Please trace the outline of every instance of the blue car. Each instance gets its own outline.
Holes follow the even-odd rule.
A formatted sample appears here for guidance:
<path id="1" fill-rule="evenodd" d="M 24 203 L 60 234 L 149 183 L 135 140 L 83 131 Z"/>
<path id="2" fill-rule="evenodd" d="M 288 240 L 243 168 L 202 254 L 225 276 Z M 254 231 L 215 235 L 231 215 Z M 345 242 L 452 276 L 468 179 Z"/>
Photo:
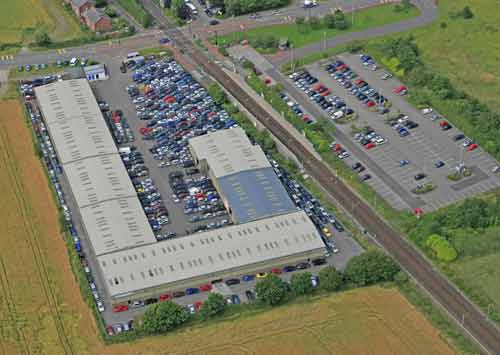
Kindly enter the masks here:
<path id="1" fill-rule="evenodd" d="M 253 275 L 244 275 L 242 278 L 243 281 L 248 282 L 254 280 L 255 276 Z"/>
<path id="2" fill-rule="evenodd" d="M 197 288 L 187 288 L 185 292 L 188 295 L 196 294 L 199 293 L 199 289 Z"/>
<path id="3" fill-rule="evenodd" d="M 296 267 L 294 266 L 285 266 L 284 268 L 283 266 L 283 271 L 286 272 L 292 272 L 296 270 Z"/>
<path id="4" fill-rule="evenodd" d="M 440 168 L 444 166 L 446 164 L 443 161 L 439 160 L 434 163 L 434 164 L 436 168 Z"/>
<path id="5" fill-rule="evenodd" d="M 402 167 L 409 164 L 409 161 L 407 160 L 400 160 L 399 165 L 400 163 L 400 167 Z"/>

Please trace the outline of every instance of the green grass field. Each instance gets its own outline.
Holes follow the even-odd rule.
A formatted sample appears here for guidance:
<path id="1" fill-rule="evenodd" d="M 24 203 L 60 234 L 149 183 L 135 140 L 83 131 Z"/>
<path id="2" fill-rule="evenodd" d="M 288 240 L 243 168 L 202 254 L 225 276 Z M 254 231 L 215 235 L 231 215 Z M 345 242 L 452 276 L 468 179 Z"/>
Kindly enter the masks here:
<path id="1" fill-rule="evenodd" d="M 394 5 L 383 5 L 356 11 L 354 25 L 351 24 L 352 18 L 350 14 L 346 14 L 346 18 L 350 25 L 348 29 L 343 31 L 332 29 L 323 28 L 316 30 L 309 29 L 301 32 L 296 24 L 287 24 L 270 26 L 253 28 L 243 32 L 237 32 L 223 36 L 218 37 L 218 41 L 220 45 L 238 42 L 243 39 L 247 39 L 251 40 L 259 36 L 271 34 L 279 39 L 286 38 L 297 48 L 321 41 L 325 38 L 329 38 L 343 33 L 363 30 L 409 19 L 419 15 L 419 10 L 413 7 L 407 11 L 399 12 L 394 11 Z"/>
<path id="2" fill-rule="evenodd" d="M 52 40 L 56 42 L 79 38 L 83 33 L 76 18 L 71 15 L 63 8 L 62 1 L 52 0 L 2 0 L 0 6 L 0 43 L 4 44 L 13 43 L 17 43 L 20 45 L 26 45 L 33 41 L 34 37 L 34 33 L 37 28 L 44 27 L 49 33 Z M 1 53 L 8 53 L 13 51 L 13 48 L 2 51 Z"/>

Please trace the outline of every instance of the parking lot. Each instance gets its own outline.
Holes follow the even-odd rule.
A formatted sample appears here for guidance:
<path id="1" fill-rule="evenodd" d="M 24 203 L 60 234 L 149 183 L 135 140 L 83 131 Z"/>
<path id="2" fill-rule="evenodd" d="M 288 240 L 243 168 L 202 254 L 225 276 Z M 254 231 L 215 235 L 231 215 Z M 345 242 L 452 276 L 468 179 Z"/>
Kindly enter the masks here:
<path id="1" fill-rule="evenodd" d="M 310 65 L 307 69 L 308 73 L 331 92 L 329 97 L 337 97 L 356 112 L 358 118 L 345 124 L 337 124 L 337 142 L 342 152 L 348 153 L 341 157 L 354 170 L 358 170 L 360 179 L 369 184 L 397 210 L 421 208 L 425 212 L 442 207 L 456 201 L 500 186 L 500 180 L 492 170 L 499 165 L 494 159 L 473 143 L 463 144 L 468 139 L 459 131 L 433 110 L 419 111 L 410 104 L 405 97 L 402 83 L 386 74 L 379 65 L 365 65 L 358 55 L 343 55 L 336 58 L 342 62 L 342 71 L 350 73 L 349 85 L 343 86 L 335 75 L 336 70 L 327 71 L 327 66 L 337 60 L 324 61 Z M 285 85 L 286 90 L 313 115 L 331 115 L 326 111 L 312 100 L 307 99 L 308 88 L 299 88 L 295 82 L 292 89 L 290 84 Z M 462 178 L 458 181 L 451 181 L 448 176 L 456 172 L 456 168 L 461 162 L 473 172 L 471 176 Z M 392 104 L 389 113 L 377 112 L 379 108 L 386 107 L 380 101 L 388 101 Z M 360 93 L 358 97 L 350 89 L 357 86 L 364 88 L 369 97 Z M 388 122 L 387 116 L 396 112 L 400 113 L 399 121 Z M 432 186 L 434 190 L 424 193 L 415 193 L 428 186 Z M 359 129 L 353 132 L 352 123 Z M 326 102 L 331 101 L 327 96 Z M 332 114 L 332 121 L 336 121 Z"/>
<path id="2" fill-rule="evenodd" d="M 180 125 L 181 129 L 162 129 L 158 118 L 139 119 L 136 105 L 139 105 L 139 113 L 144 112 L 140 108 L 145 101 L 135 99 L 145 93 L 143 83 L 136 86 L 141 89 L 141 95 L 129 95 L 126 88 L 134 84 L 132 72 L 124 74 L 119 71 L 120 61 L 108 64 L 111 79 L 92 84 L 96 96 L 105 110 L 109 110 L 111 118 L 118 110 L 122 121 L 126 120 L 134 140 L 122 144 L 122 158 L 127 167 L 146 212 L 150 211 L 151 205 L 148 200 L 141 200 L 146 196 L 153 196 L 153 202 L 157 200 L 156 193 L 160 196 L 165 209 L 168 213 L 168 223 L 160 226 L 160 230 L 155 230 L 158 240 L 177 237 L 208 228 L 218 228 L 230 223 L 227 214 L 205 218 L 206 212 L 202 211 L 186 213 L 190 197 L 175 196 L 171 181 L 178 179 L 177 174 L 182 171 L 184 183 L 189 179 L 193 181 L 204 178 L 198 171 L 193 175 L 188 171 L 198 168 L 189 164 L 187 168 L 183 165 L 191 159 L 186 148 L 188 138 L 194 134 L 196 128 Z M 327 258 L 327 262 L 342 270 L 350 258 L 361 253 L 362 249 L 347 233 L 334 217 L 323 209 L 315 199 L 295 181 L 291 180 L 286 173 L 273 161 L 275 169 L 294 201 L 310 215 L 331 249 L 331 256 Z M 218 107 L 212 107 L 211 99 L 201 90 L 201 102 L 196 104 L 188 103 L 184 105 L 173 105 L 176 116 L 180 117 L 187 112 L 192 114 L 198 111 L 213 119 L 207 121 L 199 120 L 207 124 L 197 128 L 214 130 L 227 128 L 234 123 Z M 103 282 L 93 266 L 95 261 L 91 255 L 84 259 L 89 268 L 89 275 L 95 284 L 105 308 L 103 314 L 106 324 L 125 323 L 136 314 L 144 311 L 144 307 L 130 308 L 124 312 L 113 312 L 111 303 L 103 293 Z M 228 286 L 243 302 L 247 300 L 246 291 L 254 288 L 255 279 Z M 207 292 L 198 292 L 174 299 L 180 304 L 189 305 L 206 298 Z M 181 146 L 166 144 L 164 132 L 175 135 L 180 131 L 184 132 Z M 83 256 L 91 252 L 84 236 L 80 247 Z M 80 230 L 77 212 L 73 219 L 79 234 L 84 232 Z M 192 90 L 196 82 L 188 78 L 188 90 Z M 203 110 L 204 103 L 210 108 L 208 113 Z M 291 273 L 283 273 L 284 279 L 289 279 Z M 313 272 L 319 267 L 308 264 Z M 181 67 L 176 67 L 181 75 L 185 75 Z M 211 191 L 203 191 L 205 199 Z M 192 222 L 194 216 L 203 220 Z M 127 147 L 137 147 L 129 152 Z M 213 115 L 210 110 L 220 113 Z M 197 86 L 194 91 L 203 89 Z M 151 218 L 150 223 L 157 225 Z M 182 121 L 189 121 L 186 116 Z M 222 118 L 218 124 L 217 117 Z M 68 203 L 71 208 L 75 205 Z M 157 217 L 156 213 L 150 217 Z"/>

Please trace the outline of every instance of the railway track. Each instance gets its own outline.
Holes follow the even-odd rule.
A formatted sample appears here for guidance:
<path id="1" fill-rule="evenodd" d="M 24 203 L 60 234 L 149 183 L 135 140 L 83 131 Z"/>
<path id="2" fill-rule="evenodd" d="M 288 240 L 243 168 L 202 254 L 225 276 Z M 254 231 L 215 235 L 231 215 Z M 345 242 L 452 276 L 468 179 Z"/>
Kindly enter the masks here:
<path id="1" fill-rule="evenodd" d="M 292 151 L 302 163 L 305 169 L 340 204 L 346 206 L 356 205 L 352 215 L 397 261 L 431 296 L 461 327 L 483 350 L 492 354 L 500 354 L 500 333 L 497 327 L 472 303 L 416 250 L 398 233 L 373 211 L 371 207 L 347 186 L 342 180 L 338 179 L 329 167 L 314 156 L 278 122 L 273 119 L 261 106 L 217 65 L 210 60 L 207 55 L 197 48 L 177 27 L 170 23 L 150 0 L 144 0 L 145 6 L 166 29 L 168 34 L 173 37 L 174 45 L 224 87 L 229 92 L 276 137 Z"/>

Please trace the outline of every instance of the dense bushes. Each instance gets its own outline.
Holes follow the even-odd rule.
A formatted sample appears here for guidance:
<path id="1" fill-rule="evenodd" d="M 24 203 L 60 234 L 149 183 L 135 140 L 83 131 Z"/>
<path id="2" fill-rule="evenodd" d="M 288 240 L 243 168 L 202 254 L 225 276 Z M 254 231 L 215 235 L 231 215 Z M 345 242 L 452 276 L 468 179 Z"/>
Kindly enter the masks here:
<path id="1" fill-rule="evenodd" d="M 257 282 L 255 289 L 258 299 L 262 302 L 271 306 L 274 306 L 281 303 L 285 299 L 286 295 L 286 287 L 282 279 L 275 275 L 271 274 L 261 281 Z"/>
<path id="2" fill-rule="evenodd" d="M 184 323 L 189 319 L 189 315 L 186 309 L 182 306 L 170 301 L 165 301 L 148 306 L 144 315 L 143 329 L 146 333 L 153 334 L 161 334 L 172 330 Z"/>
<path id="3" fill-rule="evenodd" d="M 256 12 L 258 11 L 280 7 L 288 5 L 290 2 L 290 0 L 224 0 L 224 6 L 226 14 L 238 16 L 239 15 Z"/>
<path id="4" fill-rule="evenodd" d="M 445 239 L 441 235 L 433 234 L 428 236 L 425 243 L 427 247 L 433 251 L 436 258 L 442 261 L 449 262 L 454 261 L 457 257 L 457 253 L 454 247 Z"/>
<path id="5" fill-rule="evenodd" d="M 354 284 L 358 286 L 366 286 L 380 282 L 393 281 L 394 277 L 400 270 L 398 265 L 388 256 L 382 252 L 377 250 L 370 250 L 360 255 L 356 256 L 349 260 L 344 273 L 345 277 Z"/>

